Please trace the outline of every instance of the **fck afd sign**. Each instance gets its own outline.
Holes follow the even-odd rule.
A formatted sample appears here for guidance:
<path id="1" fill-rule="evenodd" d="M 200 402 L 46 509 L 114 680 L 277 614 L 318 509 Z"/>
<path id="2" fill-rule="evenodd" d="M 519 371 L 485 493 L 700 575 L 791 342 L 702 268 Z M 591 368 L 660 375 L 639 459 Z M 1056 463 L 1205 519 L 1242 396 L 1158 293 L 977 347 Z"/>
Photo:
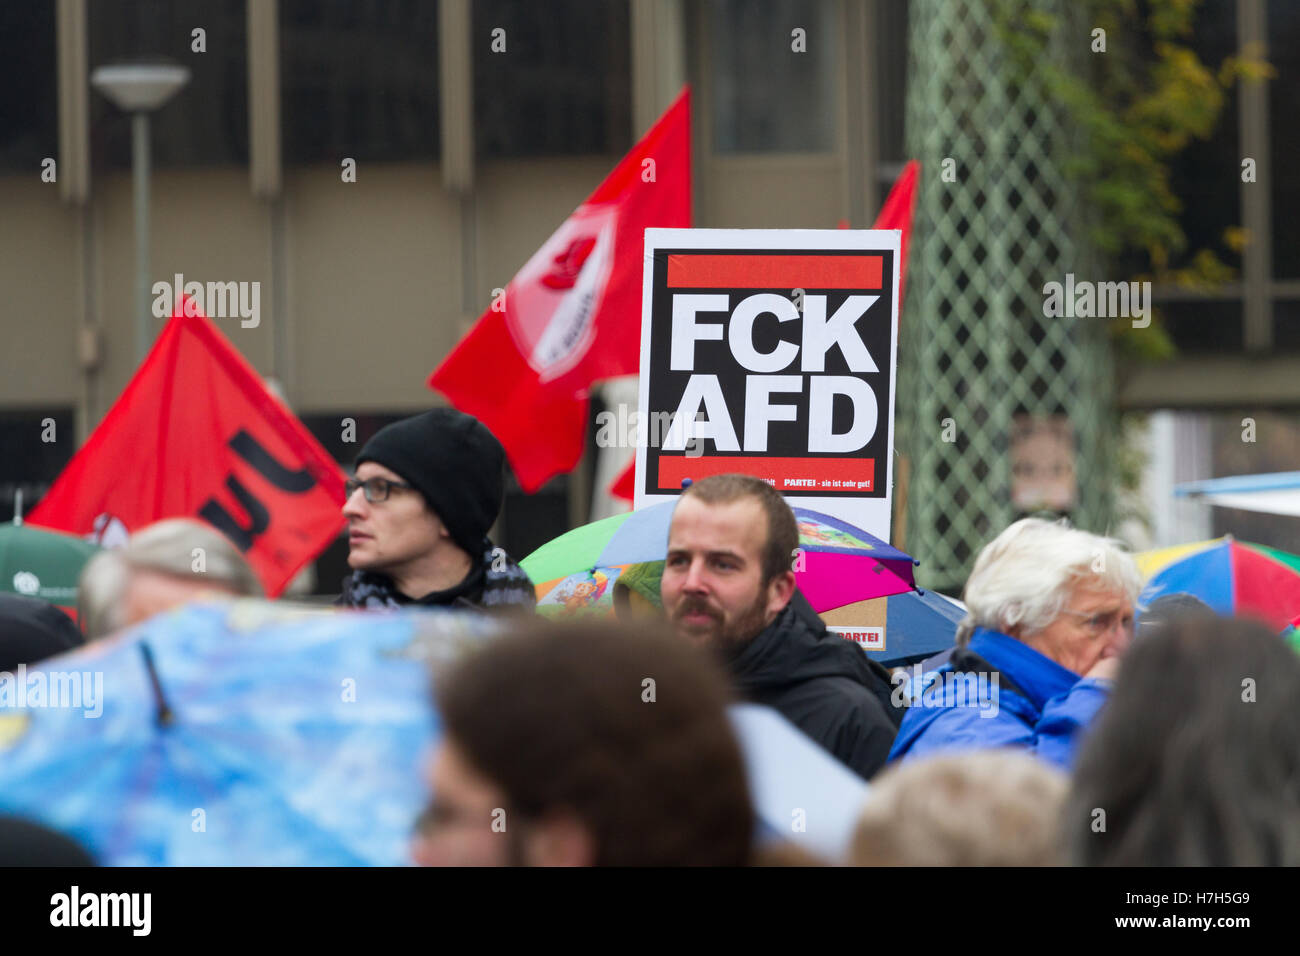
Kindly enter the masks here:
<path id="1" fill-rule="evenodd" d="M 798 505 L 834 515 L 888 541 L 890 521 L 900 233 L 896 230 L 750 230 L 646 229 L 639 409 L 643 420 L 665 425 L 651 431 L 661 439 L 637 450 L 636 508 L 677 495 L 684 480 L 735 471 L 761 477 Z"/>

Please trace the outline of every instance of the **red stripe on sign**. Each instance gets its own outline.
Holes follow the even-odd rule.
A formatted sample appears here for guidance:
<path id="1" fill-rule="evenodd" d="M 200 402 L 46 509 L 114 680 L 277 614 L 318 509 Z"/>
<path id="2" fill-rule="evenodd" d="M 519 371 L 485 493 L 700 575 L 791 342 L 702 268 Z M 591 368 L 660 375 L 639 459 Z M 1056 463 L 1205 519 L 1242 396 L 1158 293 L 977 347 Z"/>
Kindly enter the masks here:
<path id="1" fill-rule="evenodd" d="M 768 481 L 779 491 L 832 492 L 870 492 L 874 490 L 874 458 L 824 458 L 729 456 L 690 457 L 680 456 L 661 456 L 658 461 L 658 490 L 680 490 L 682 479 L 698 480 L 715 474 L 734 473 L 746 474 Z"/>
<path id="2" fill-rule="evenodd" d="M 672 288 L 728 288 L 881 289 L 883 258 L 878 256 L 685 254 L 673 254 L 668 257 L 667 287 Z"/>

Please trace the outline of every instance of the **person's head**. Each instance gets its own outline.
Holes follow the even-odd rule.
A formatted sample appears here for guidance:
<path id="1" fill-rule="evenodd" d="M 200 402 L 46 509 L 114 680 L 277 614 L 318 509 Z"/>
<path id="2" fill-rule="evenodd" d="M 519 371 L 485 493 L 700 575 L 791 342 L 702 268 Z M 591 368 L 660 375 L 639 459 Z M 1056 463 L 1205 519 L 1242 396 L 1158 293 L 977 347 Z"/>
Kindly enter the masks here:
<path id="1" fill-rule="evenodd" d="M 694 643 L 725 654 L 734 653 L 765 629 L 788 604 L 796 588 L 792 565 L 799 538 L 794 513 L 775 489 L 760 479 L 736 473 L 703 478 L 684 489 L 673 511 L 661 588 L 663 608 L 676 633 Z"/>
<path id="2" fill-rule="evenodd" d="M 849 863 L 858 866 L 1055 866 L 1065 861 L 1058 822 L 1069 784 L 1065 774 L 1036 757 L 1015 750 L 985 750 L 932 756 L 894 764 L 874 779 L 853 838 Z"/>
<path id="3" fill-rule="evenodd" d="M 88 850 L 70 836 L 27 818 L 0 814 L 0 867 L 92 867 L 98 864 Z"/>
<path id="4" fill-rule="evenodd" d="M 79 620 L 87 639 L 99 638 L 208 593 L 238 596 L 261 596 L 265 593 L 257 576 L 233 542 L 207 524 L 192 519 L 176 518 L 157 522 L 132 534 L 123 548 L 96 553 L 83 569 L 79 584 Z"/>
<path id="5" fill-rule="evenodd" d="M 1135 643 L 1119 672 L 1111 697 L 1081 749 L 1064 820 L 1073 863 L 1088 865 L 1189 866 L 1300 865 L 1300 658 L 1275 634 L 1255 622 L 1202 616 L 1180 617 L 1173 625 Z"/>
<path id="6" fill-rule="evenodd" d="M 1179 623 L 1187 617 L 1214 618 L 1216 613 L 1206 604 L 1194 595 L 1179 592 L 1160 596 L 1151 602 L 1138 616 L 1136 632 L 1137 636 L 1149 637 Z"/>
<path id="7" fill-rule="evenodd" d="M 13 673 L 19 664 L 30 665 L 80 646 L 84 641 L 81 631 L 67 614 L 43 600 L 28 596 L 0 593 L 0 673 Z"/>
<path id="8" fill-rule="evenodd" d="M 660 590 L 664 561 L 653 561 L 629 565 L 614 582 L 613 601 L 615 615 L 621 620 L 637 620 L 641 619 L 662 620 L 664 615 Z"/>
<path id="9" fill-rule="evenodd" d="M 1134 606 L 1142 584 L 1135 562 L 1116 540 L 1069 527 L 1067 523 L 1028 518 L 1013 523 L 980 552 L 962 595 L 969 612 L 958 628 L 957 643 L 964 644 L 976 627 L 989 628 L 1015 637 L 1064 667 L 1083 675 L 1104 658 L 1117 657 L 1127 649 L 1133 634 Z"/>
<path id="10" fill-rule="evenodd" d="M 481 554 L 484 538 L 499 514 L 503 498 L 504 452 L 499 442 L 479 420 L 450 408 L 440 408 L 390 424 L 376 433 L 361 449 L 342 513 L 349 523 L 349 564 L 352 568 L 397 576 L 437 553 L 453 549 L 476 558 Z"/>
<path id="11" fill-rule="evenodd" d="M 434 799 L 423 818 L 415 857 L 427 865 L 742 865 L 748 861 L 754 823 L 741 752 L 725 710 L 729 697 L 726 680 L 709 658 L 660 631 L 646 627 L 588 622 L 559 626 L 536 622 L 469 655 L 436 683 L 435 697 L 444 732 L 430 775 Z"/>

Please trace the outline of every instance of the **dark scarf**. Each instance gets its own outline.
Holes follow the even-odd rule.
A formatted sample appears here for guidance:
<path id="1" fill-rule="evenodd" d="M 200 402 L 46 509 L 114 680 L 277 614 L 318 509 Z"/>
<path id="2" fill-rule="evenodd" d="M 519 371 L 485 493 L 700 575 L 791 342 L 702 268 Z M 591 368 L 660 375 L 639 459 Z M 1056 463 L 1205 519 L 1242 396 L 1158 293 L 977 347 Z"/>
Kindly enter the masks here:
<path id="1" fill-rule="evenodd" d="M 461 584 L 414 600 L 397 591 L 391 579 L 385 575 L 355 569 L 344 581 L 339 605 L 368 609 L 399 608 L 411 605 L 442 606 L 464 609 L 497 610 L 515 608 L 534 609 L 536 601 L 533 584 L 521 567 L 501 549 L 495 547 L 485 537 L 480 561 Z"/>

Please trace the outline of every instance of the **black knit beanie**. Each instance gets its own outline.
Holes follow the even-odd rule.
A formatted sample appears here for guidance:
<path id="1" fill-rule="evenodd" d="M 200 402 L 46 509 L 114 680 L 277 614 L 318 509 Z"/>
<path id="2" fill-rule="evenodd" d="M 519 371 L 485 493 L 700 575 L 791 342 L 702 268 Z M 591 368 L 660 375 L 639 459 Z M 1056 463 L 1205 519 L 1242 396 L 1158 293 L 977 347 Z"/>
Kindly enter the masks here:
<path id="1" fill-rule="evenodd" d="M 444 524 L 455 542 L 476 558 L 484 538 L 499 514 L 503 499 L 504 452 L 499 442 L 478 419 L 451 408 L 439 408 L 392 423 L 378 431 L 362 448 L 355 464 L 371 461 L 390 469 L 417 489 Z"/>

